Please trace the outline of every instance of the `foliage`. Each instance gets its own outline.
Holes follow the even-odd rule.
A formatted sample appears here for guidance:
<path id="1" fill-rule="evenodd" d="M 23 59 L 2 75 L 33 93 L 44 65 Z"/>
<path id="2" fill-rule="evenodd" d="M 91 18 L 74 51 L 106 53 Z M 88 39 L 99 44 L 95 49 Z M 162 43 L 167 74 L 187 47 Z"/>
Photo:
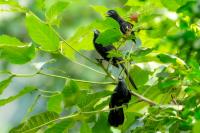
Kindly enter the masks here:
<path id="1" fill-rule="evenodd" d="M 70 2 L 66 0 L 55 0 L 47 1 L 39 0 L 37 9 L 32 9 L 28 7 L 24 7 L 17 2 L 10 0 L 1 0 L 0 2 L 0 12 L 16 12 L 24 17 L 25 21 L 24 24 L 29 38 L 29 42 L 5 33 L 0 36 L 0 59 L 9 64 L 14 64 L 23 65 L 28 63 L 34 64 L 35 58 L 39 57 L 40 52 L 50 55 L 50 58 L 58 60 L 63 56 L 71 61 L 97 74 L 76 70 L 70 73 L 78 73 L 76 78 L 70 75 L 63 74 L 62 71 L 72 70 L 73 66 L 64 69 L 65 63 L 58 63 L 52 67 L 56 70 L 63 69 L 56 73 L 48 69 L 48 61 L 38 63 L 43 65 L 31 74 L 16 74 L 4 68 L 0 74 L 6 77 L 0 83 L 0 95 L 4 94 L 9 85 L 17 79 L 24 78 L 34 78 L 38 76 L 45 76 L 49 79 L 54 78 L 55 82 L 60 83 L 64 80 L 63 86 L 59 90 L 54 88 L 52 89 L 44 90 L 45 87 L 31 85 L 27 86 L 16 94 L 7 98 L 0 99 L 0 106 L 4 106 L 13 101 L 28 93 L 36 93 L 47 102 L 46 111 L 31 115 L 30 114 L 34 109 L 37 101 L 32 105 L 27 113 L 28 119 L 17 126 L 12 128 L 9 132 L 46 132 L 44 133 L 79 131 L 82 133 L 91 133 L 112 132 L 116 131 L 137 133 L 140 132 L 168 132 L 172 133 L 179 132 L 191 132 L 196 133 L 200 132 L 200 100 L 199 96 L 200 70 L 199 62 L 200 52 L 200 20 L 199 22 L 200 2 L 193 0 L 162 0 L 158 1 L 152 0 L 129 0 L 124 4 L 123 8 L 115 8 L 123 18 L 132 23 L 136 38 L 136 43 L 133 43 L 128 35 L 124 35 L 120 32 L 118 23 L 111 19 L 106 17 L 105 13 L 109 8 L 102 5 L 94 5 L 90 6 L 92 12 L 98 12 L 101 18 L 90 23 L 86 26 L 79 26 L 79 29 L 66 40 L 62 35 L 62 29 L 59 29 L 62 23 L 63 13 L 70 8 L 70 4 L 78 4 L 74 1 Z M 114 44 L 118 50 L 109 52 L 109 57 L 123 57 L 125 66 L 130 69 L 129 73 L 140 90 L 134 91 L 127 81 L 127 85 L 132 89 L 133 93 L 132 99 L 127 108 L 124 106 L 125 116 L 125 121 L 123 125 L 117 128 L 110 127 L 107 121 L 109 101 L 117 78 L 121 70 L 116 69 L 112 67 L 104 68 L 105 66 L 97 62 L 94 56 L 92 41 L 93 37 L 92 29 L 98 29 L 102 32 L 96 41 L 105 45 Z M 139 14 L 138 22 L 134 22 L 128 17 L 135 13 Z M 90 75 L 93 75 L 93 81 L 88 80 Z M 10 8 L 5 9 L 1 7 L 5 5 Z M 83 73 L 88 76 L 83 80 Z M 40 81 L 43 84 L 47 84 L 51 81 L 45 82 Z"/>

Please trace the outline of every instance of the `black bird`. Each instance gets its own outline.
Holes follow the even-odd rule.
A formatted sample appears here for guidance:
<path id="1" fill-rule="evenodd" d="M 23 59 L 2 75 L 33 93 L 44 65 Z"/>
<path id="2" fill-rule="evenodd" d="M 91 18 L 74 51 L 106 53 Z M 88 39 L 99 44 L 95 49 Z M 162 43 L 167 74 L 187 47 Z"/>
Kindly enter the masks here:
<path id="1" fill-rule="evenodd" d="M 124 120 L 124 115 L 123 108 L 117 108 L 119 109 L 110 110 L 108 117 L 108 121 L 111 126 L 118 127 L 118 126 L 123 124 Z"/>
<path id="2" fill-rule="evenodd" d="M 123 104 L 127 104 L 129 102 L 131 98 L 131 93 L 129 89 L 127 87 L 125 82 L 123 78 L 119 78 L 119 81 L 117 86 L 114 91 L 114 92 L 111 97 L 110 106 L 112 108 L 116 106 L 122 106 Z"/>
<path id="3" fill-rule="evenodd" d="M 101 33 L 97 30 L 94 30 L 94 34 L 93 43 L 96 50 L 103 58 L 104 59 L 107 61 L 110 61 L 110 58 L 108 57 L 109 53 L 109 51 L 117 49 L 112 45 L 102 46 L 104 45 L 100 44 L 96 43 L 96 40 L 100 34 Z M 118 57 L 113 57 L 111 60 L 114 66 L 118 67 L 118 63 L 116 62 L 119 62 L 123 60 L 122 58 Z"/>
<path id="4" fill-rule="evenodd" d="M 97 30 L 94 30 L 94 34 L 93 43 L 96 50 L 103 58 L 104 59 L 107 61 L 110 61 L 111 60 L 113 65 L 117 67 L 119 67 L 119 64 L 122 68 L 122 70 L 123 68 L 125 72 L 128 77 L 130 82 L 137 91 L 137 86 L 135 84 L 133 80 L 129 74 L 128 71 L 125 66 L 121 63 L 118 63 L 124 60 L 120 57 L 114 57 L 111 59 L 108 57 L 109 51 L 117 49 L 111 44 L 106 46 L 104 46 L 101 44 L 96 43 L 96 40 L 100 34 L 101 33 Z"/>
<path id="5" fill-rule="evenodd" d="M 116 108 L 111 110 L 110 111 L 108 117 L 108 122 L 109 122 L 111 126 L 115 126 L 116 127 L 122 124 L 123 124 L 124 120 L 124 114 L 122 106 L 121 108 L 117 108 L 115 107 L 119 107 L 123 105 L 124 104 L 128 104 L 128 103 L 131 99 L 131 93 L 129 89 L 127 87 L 123 78 L 119 78 L 119 81 L 117 86 L 114 91 L 114 92 L 111 97 L 110 103 L 109 104 L 109 108 Z"/>
<path id="6" fill-rule="evenodd" d="M 135 34 L 133 30 L 132 32 L 133 24 L 131 24 L 131 23 L 126 21 L 122 18 L 120 17 L 118 13 L 114 10 L 109 10 L 107 13 L 108 17 L 110 17 L 117 21 L 119 23 L 121 32 L 124 34 L 131 33 L 131 36 L 132 34 L 134 38 L 135 36 Z M 135 39 L 136 38 L 132 39 L 135 43 Z"/>

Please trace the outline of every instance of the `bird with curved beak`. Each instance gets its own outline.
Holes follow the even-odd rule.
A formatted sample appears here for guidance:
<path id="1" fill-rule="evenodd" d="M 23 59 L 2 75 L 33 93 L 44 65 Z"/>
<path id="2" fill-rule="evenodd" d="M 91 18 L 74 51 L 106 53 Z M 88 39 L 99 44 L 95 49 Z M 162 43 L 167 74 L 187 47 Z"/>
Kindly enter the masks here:
<path id="1" fill-rule="evenodd" d="M 119 15 L 115 10 L 110 10 L 106 13 L 108 18 L 109 17 L 110 17 L 117 21 L 120 26 L 120 29 L 123 34 L 130 34 L 134 36 L 135 36 L 135 34 L 133 30 L 132 32 L 133 24 L 131 24 L 131 23 L 126 21 L 121 17 Z M 135 39 L 131 39 L 134 41 L 135 43 Z"/>

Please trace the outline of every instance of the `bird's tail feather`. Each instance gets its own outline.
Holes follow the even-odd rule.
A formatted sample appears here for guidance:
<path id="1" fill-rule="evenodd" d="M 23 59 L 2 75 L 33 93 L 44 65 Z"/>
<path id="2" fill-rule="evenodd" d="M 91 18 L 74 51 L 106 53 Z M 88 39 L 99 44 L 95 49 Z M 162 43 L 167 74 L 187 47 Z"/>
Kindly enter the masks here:
<path id="1" fill-rule="evenodd" d="M 121 69 L 124 69 L 125 72 L 128 77 L 130 82 L 135 89 L 138 90 L 136 85 L 134 81 L 131 77 L 129 73 L 128 72 L 128 71 L 124 65 L 125 64 L 121 64 L 119 65 L 123 68 Z"/>

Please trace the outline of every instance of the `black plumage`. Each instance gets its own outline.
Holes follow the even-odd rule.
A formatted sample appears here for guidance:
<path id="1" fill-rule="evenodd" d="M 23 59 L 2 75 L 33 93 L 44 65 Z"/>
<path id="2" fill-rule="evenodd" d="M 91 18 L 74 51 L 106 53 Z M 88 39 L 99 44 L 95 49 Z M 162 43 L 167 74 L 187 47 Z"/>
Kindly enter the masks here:
<path id="1" fill-rule="evenodd" d="M 114 57 L 111 59 L 108 56 L 109 52 L 109 51 L 117 49 L 111 44 L 106 46 L 104 46 L 101 44 L 96 43 L 96 40 L 100 34 L 101 33 L 97 30 L 94 30 L 94 34 L 93 43 L 96 50 L 103 58 L 104 59 L 107 61 L 108 61 L 112 60 L 111 61 L 114 66 L 119 67 L 119 65 L 123 68 L 121 69 L 124 69 L 125 72 L 128 77 L 130 82 L 137 91 L 137 87 L 133 80 L 129 74 L 128 71 L 124 65 L 124 64 L 121 63 L 119 64 L 118 63 L 124 60 L 120 57 Z"/>
<path id="2" fill-rule="evenodd" d="M 126 104 L 130 101 L 131 97 L 131 93 L 129 89 L 128 89 L 124 80 L 125 79 L 119 78 L 119 81 L 117 86 L 114 91 L 114 92 L 111 97 L 110 105 L 108 105 L 112 108 L 116 106 L 123 106 L 121 105 Z"/>
<path id="3" fill-rule="evenodd" d="M 128 104 L 128 103 L 131 99 L 131 93 L 129 89 L 127 87 L 124 80 L 125 79 L 119 78 L 119 80 L 118 84 L 113 93 L 111 97 L 111 99 L 109 105 L 110 108 L 116 108 L 111 110 L 110 111 L 108 117 L 108 122 L 109 122 L 111 126 L 115 126 L 116 127 L 122 124 L 123 124 L 124 120 L 124 114 L 122 106 L 121 108 L 118 108 L 124 104 Z"/>
<path id="4" fill-rule="evenodd" d="M 108 117 L 108 121 L 111 126 L 118 127 L 118 126 L 123 124 L 124 120 L 124 115 L 123 108 L 117 108 L 119 109 L 110 110 Z"/>
<path id="5" fill-rule="evenodd" d="M 96 43 L 96 40 L 100 34 L 101 33 L 97 30 L 94 30 L 94 34 L 93 43 L 96 50 L 103 58 L 104 60 L 109 61 L 110 61 L 110 58 L 108 57 L 109 51 L 117 49 L 111 44 L 111 45 L 104 46 L 101 44 Z M 116 62 L 119 62 L 123 60 L 122 58 L 118 57 L 113 57 L 111 60 L 112 64 L 117 67 L 118 67 L 118 63 Z"/>
<path id="6" fill-rule="evenodd" d="M 108 17 L 110 17 L 117 21 L 119 23 L 121 32 L 124 34 L 131 33 L 131 36 L 132 34 L 135 38 L 135 34 L 133 30 L 132 32 L 133 24 L 131 24 L 131 23 L 126 21 L 121 17 L 119 15 L 115 10 L 109 10 L 107 13 Z M 135 43 L 135 39 L 131 39 L 134 41 Z"/>

